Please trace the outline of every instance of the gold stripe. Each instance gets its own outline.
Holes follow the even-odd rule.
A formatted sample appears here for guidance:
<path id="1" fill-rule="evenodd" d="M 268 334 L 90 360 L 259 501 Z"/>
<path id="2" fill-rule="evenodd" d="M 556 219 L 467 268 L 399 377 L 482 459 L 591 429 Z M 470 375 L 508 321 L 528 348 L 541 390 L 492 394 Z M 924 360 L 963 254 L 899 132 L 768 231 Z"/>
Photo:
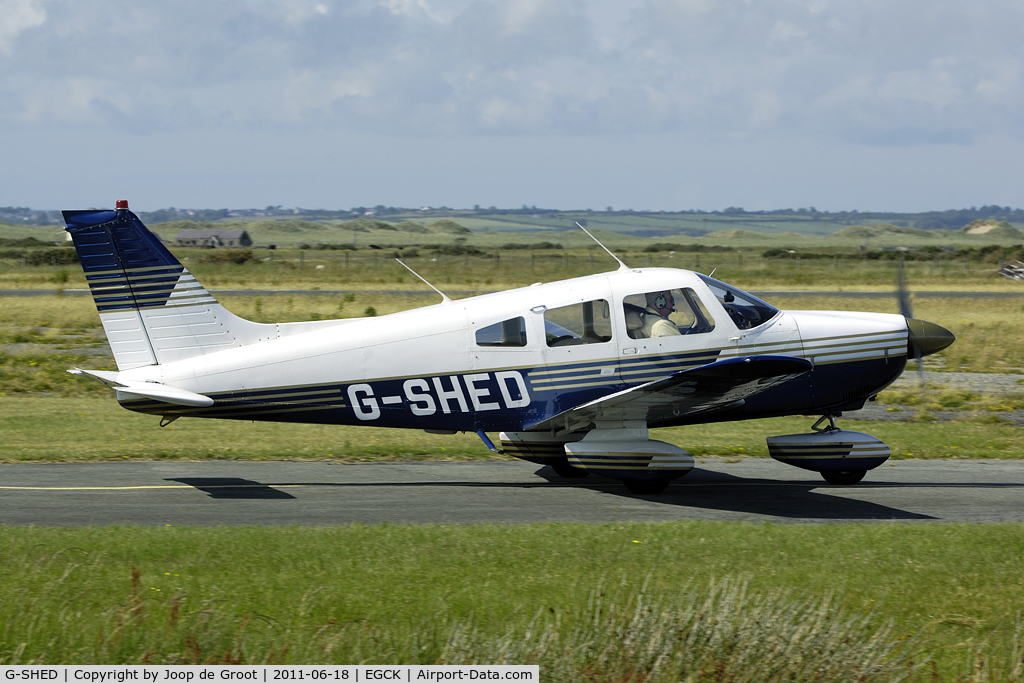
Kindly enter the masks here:
<path id="1" fill-rule="evenodd" d="M 614 374 L 608 375 L 581 374 L 577 376 L 540 378 L 536 379 L 531 376 L 531 384 L 544 384 L 562 381 L 574 381 L 582 379 L 595 379 L 603 377 L 614 377 Z"/>
<path id="2" fill-rule="evenodd" d="M 586 367 L 584 368 L 576 367 L 560 369 L 548 367 L 537 371 L 532 374 L 539 375 L 552 375 L 576 372 L 586 372 L 599 371 L 600 367 Z M 583 363 L 594 364 L 606 363 L 614 365 L 619 363 L 617 358 L 609 358 L 611 359 L 565 363 L 562 365 L 570 365 L 577 366 Z"/>
<path id="3" fill-rule="evenodd" d="M 185 408 L 169 409 L 158 406 L 147 406 L 143 409 L 138 409 L 134 412 L 159 415 L 173 415 L 203 417 L 215 412 L 222 412 L 213 408 Z M 309 411 L 327 410 L 345 408 L 344 404 L 337 405 L 313 406 L 289 409 L 274 409 L 243 411 L 238 411 L 237 414 L 248 416 L 253 415 L 276 414 Z M 122 403 L 126 408 L 131 409 L 130 404 Z M 284 405 L 295 405 L 293 404 L 280 404 Z"/>
<path id="4" fill-rule="evenodd" d="M 598 385 L 604 384 L 607 382 L 581 382 L 573 384 L 559 385 L 547 387 L 543 387 L 537 388 L 540 390 L 557 391 L 567 389 L 586 387 L 592 387 Z M 609 379 L 613 379 L 613 377 L 609 377 Z"/>
<path id="5" fill-rule="evenodd" d="M 282 397 L 292 398 L 297 400 L 315 396 L 332 394 L 343 395 L 339 389 L 323 389 L 315 391 L 290 393 L 286 391 L 280 391 L 273 393 L 259 396 L 234 398 L 226 397 L 219 399 L 225 402 L 233 402 L 262 401 L 268 399 Z"/>

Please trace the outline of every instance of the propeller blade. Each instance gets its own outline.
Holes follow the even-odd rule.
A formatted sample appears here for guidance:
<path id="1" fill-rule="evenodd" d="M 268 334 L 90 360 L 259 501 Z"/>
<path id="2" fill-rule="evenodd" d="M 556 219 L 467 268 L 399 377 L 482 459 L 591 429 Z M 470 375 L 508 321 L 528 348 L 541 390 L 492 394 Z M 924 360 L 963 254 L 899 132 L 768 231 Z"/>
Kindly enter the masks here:
<path id="1" fill-rule="evenodd" d="M 909 292 L 908 293 L 904 265 L 904 260 L 902 254 L 898 256 L 897 263 L 896 293 L 900 314 L 909 319 L 914 317 Z"/>
<path id="2" fill-rule="evenodd" d="M 914 346 L 914 356 L 916 360 L 920 388 L 923 393 L 926 387 L 923 362 L 921 351 L 918 347 Z"/>

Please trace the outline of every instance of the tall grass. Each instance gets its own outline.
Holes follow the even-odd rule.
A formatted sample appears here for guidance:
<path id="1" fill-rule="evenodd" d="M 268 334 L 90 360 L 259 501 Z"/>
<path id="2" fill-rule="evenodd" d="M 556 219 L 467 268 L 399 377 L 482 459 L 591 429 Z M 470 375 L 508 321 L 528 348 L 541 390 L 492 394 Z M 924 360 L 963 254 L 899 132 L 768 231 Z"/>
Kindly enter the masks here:
<path id="1" fill-rule="evenodd" d="M 499 631 L 443 609 L 422 621 L 386 625 L 363 620 L 316 619 L 317 590 L 308 590 L 292 605 L 285 620 L 254 612 L 238 612 L 229 601 L 179 591 L 169 598 L 155 595 L 142 581 L 140 569 L 131 568 L 124 594 L 102 595 L 97 592 L 94 562 L 68 563 L 64 571 L 34 592 L 16 591 L 0 604 L 0 664 L 82 663 L 215 664 L 268 663 L 540 664 L 545 681 L 670 681 L 681 680 L 808 681 L 831 680 L 899 681 L 916 672 L 928 659 L 917 642 L 894 635 L 892 623 L 871 614 L 851 616 L 842 611 L 831 596 L 819 598 L 779 589 L 764 592 L 752 591 L 747 581 L 725 579 L 671 593 L 649 592 L 647 584 L 632 590 L 597 584 L 580 603 L 572 620 L 546 608 Z M 57 552 L 34 561 L 45 564 L 57 559 Z"/>
<path id="2" fill-rule="evenodd" d="M 0 663 L 538 663 L 546 681 L 771 681 L 1022 680 L 1020 525 L 773 525 L 677 523 L 671 524 L 419 526 L 386 525 L 309 528 L 91 528 L 69 529 L 0 527 Z"/>
<path id="3" fill-rule="evenodd" d="M 573 628 L 563 628 L 557 618 L 540 611 L 526 629 L 511 629 L 499 638 L 478 631 L 468 622 L 455 624 L 441 659 L 447 663 L 539 663 L 545 680 L 565 681 L 901 681 L 916 673 L 930 658 L 893 634 L 892 623 L 868 616 L 851 617 L 838 610 L 831 597 L 808 597 L 784 590 L 752 592 L 745 581 L 725 579 L 672 595 L 649 595 L 644 585 L 639 591 L 605 597 L 600 586 L 590 593 L 585 619 Z"/>

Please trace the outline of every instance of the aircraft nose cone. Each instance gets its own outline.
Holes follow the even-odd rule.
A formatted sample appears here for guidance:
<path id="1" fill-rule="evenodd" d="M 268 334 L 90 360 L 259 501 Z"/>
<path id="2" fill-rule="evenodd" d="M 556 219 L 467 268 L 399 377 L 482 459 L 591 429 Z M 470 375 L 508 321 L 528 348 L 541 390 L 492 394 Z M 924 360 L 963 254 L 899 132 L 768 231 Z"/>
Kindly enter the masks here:
<path id="1" fill-rule="evenodd" d="M 931 322 L 913 318 L 906 318 L 908 329 L 908 355 L 912 358 L 925 356 L 936 353 L 950 346 L 955 340 L 955 336 L 948 330 L 941 326 Z"/>

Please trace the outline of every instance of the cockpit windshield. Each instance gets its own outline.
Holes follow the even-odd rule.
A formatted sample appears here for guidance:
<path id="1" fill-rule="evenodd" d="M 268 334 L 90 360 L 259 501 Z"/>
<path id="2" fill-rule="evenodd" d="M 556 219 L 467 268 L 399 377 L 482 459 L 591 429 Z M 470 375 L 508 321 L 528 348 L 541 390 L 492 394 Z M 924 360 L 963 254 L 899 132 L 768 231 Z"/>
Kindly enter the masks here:
<path id="1" fill-rule="evenodd" d="M 778 314 L 779 310 L 762 300 L 732 286 L 702 274 L 698 274 L 718 299 L 730 317 L 739 329 L 752 329 L 770 320 Z"/>

